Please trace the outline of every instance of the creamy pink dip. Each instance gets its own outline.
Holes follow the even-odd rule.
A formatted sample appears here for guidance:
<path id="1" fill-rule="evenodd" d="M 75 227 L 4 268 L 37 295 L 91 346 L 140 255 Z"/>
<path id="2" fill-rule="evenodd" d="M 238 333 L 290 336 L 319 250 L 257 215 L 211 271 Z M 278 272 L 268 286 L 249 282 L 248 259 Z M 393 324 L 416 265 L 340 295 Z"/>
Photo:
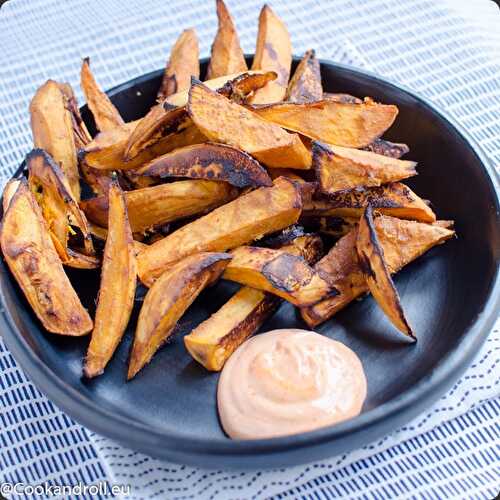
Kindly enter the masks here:
<path id="1" fill-rule="evenodd" d="M 311 331 L 295 329 L 281 329 L 257 335 L 240 346 L 225 364 L 218 385 L 218 409 L 222 425 L 226 433 L 233 439 L 254 439 L 275 437 L 309 431 L 343 421 L 359 414 L 366 396 L 367 386 L 366 379 L 361 362 L 355 353 L 343 344 Z"/>

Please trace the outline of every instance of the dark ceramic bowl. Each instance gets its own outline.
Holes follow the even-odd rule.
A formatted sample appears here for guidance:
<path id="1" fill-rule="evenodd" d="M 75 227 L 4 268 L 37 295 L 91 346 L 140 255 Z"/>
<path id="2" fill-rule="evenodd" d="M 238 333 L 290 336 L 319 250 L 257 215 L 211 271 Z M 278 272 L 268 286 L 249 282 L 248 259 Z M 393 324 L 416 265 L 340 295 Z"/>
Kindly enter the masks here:
<path id="1" fill-rule="evenodd" d="M 450 387 L 471 361 L 488 335 L 499 309 L 499 258 L 500 246 L 498 181 L 484 154 L 469 136 L 433 105 L 409 91 L 367 73 L 349 67 L 322 61 L 323 86 L 326 91 L 373 97 L 377 101 L 396 104 L 400 111 L 396 123 L 386 135 L 388 139 L 407 143 L 410 147 L 410 158 L 419 161 L 419 175 L 409 182 L 419 195 L 432 201 L 439 218 L 455 220 L 458 237 L 432 250 L 394 277 L 405 310 L 419 340 L 411 346 L 396 333 L 371 296 L 354 303 L 317 329 L 320 333 L 345 343 L 359 355 L 365 368 L 368 381 L 368 396 L 361 415 L 349 421 L 313 432 L 276 439 L 240 442 L 227 439 L 220 426 L 216 408 L 217 374 L 207 372 L 191 358 L 184 348 L 182 336 L 220 307 L 236 288 L 222 281 L 215 288 L 201 294 L 180 322 L 179 330 L 171 343 L 163 347 L 133 381 L 126 383 L 127 359 L 137 315 L 137 307 L 125 337 L 103 375 L 89 382 L 81 378 L 82 360 L 89 338 L 63 338 L 44 332 L 2 259 L 0 286 L 0 328 L 9 349 L 37 386 L 64 411 L 81 424 L 128 447 L 162 459 L 206 467 L 237 468 L 258 468 L 305 463 L 357 448 L 396 429 L 427 407 Z M 156 71 L 114 88 L 108 93 L 126 121 L 142 117 L 154 102 L 162 72 Z M 99 272 L 68 270 L 70 277 L 85 306 L 93 313 L 99 282 Z M 306 328 L 290 304 L 284 304 L 275 316 L 264 325 L 262 330 L 285 327 Z M 82 114 L 92 130 L 93 122 L 85 106 Z M 202 73 L 208 63 L 203 60 Z"/>

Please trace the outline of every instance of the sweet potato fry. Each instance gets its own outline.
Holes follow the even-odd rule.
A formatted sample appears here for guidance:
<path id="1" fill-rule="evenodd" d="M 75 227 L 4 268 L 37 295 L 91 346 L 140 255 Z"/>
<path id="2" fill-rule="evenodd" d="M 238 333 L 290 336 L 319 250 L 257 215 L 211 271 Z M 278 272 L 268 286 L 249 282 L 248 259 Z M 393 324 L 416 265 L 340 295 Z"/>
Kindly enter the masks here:
<path id="1" fill-rule="evenodd" d="M 224 253 L 205 252 L 189 256 L 179 262 L 174 266 L 162 274 L 150 289 L 145 297 L 139 317 L 130 359 L 128 374 L 128 379 L 133 378 L 142 367 L 149 362 L 154 354 L 172 333 L 177 322 L 186 310 L 204 288 L 218 278 L 231 258 L 230 254 Z"/>
<path id="2" fill-rule="evenodd" d="M 140 169 L 139 173 L 143 175 L 163 178 L 174 177 L 183 177 L 222 181 L 227 182 L 237 187 L 247 187 L 272 186 L 272 181 L 267 172 L 259 163 L 246 153 L 227 145 L 212 143 L 206 143 L 179 148 L 154 160 Z"/>
<path id="3" fill-rule="evenodd" d="M 392 124 L 397 116 L 398 110 L 396 106 L 376 103 L 370 100 L 357 104 L 347 103 L 330 100 L 323 100 L 309 103 L 279 103 L 252 107 L 253 111 L 266 120 L 287 129 L 301 134 L 312 139 L 339 146 L 358 148 L 366 146 L 382 135 Z"/>
<path id="4" fill-rule="evenodd" d="M 12 179 L 7 182 L 4 188 L 3 194 L 2 201 L 3 214 L 5 214 L 7 210 L 11 200 L 18 188 L 21 183 L 21 179 Z"/>
<path id="5" fill-rule="evenodd" d="M 360 219 L 356 243 L 358 262 L 368 287 L 373 296 L 386 315 L 396 327 L 403 333 L 413 339 L 416 340 L 411 328 L 405 316 L 399 296 L 385 261 L 383 250 L 380 245 L 374 225 L 372 205 L 368 205 Z"/>
<path id="6" fill-rule="evenodd" d="M 290 134 L 279 127 L 260 118 L 253 112 L 212 91 L 199 82 L 191 85 L 188 107 L 188 111 L 195 124 L 209 140 L 226 144 L 244 150 L 269 167 L 284 167 L 308 169 L 311 165 L 311 156 L 297 134 Z"/>
<path id="7" fill-rule="evenodd" d="M 104 131 L 111 130 L 117 127 L 120 127 L 125 123 L 116 107 L 112 103 L 108 96 L 103 92 L 97 83 L 90 69 L 90 60 L 88 57 L 83 59 L 81 69 L 81 87 L 87 101 L 87 104 L 94 118 L 96 126 L 99 131 Z"/>
<path id="8" fill-rule="evenodd" d="M 107 238 L 108 233 L 108 229 L 89 222 L 90 231 L 94 239 L 97 239 L 100 243 L 103 247 Z M 133 240 L 133 244 L 134 250 L 136 255 L 147 248 L 148 246 L 147 244 L 137 240 Z"/>
<path id="9" fill-rule="evenodd" d="M 292 255 L 283 250 L 246 246 L 241 246 L 230 252 L 233 258 L 224 271 L 223 279 L 237 282 L 247 286 L 269 292 L 283 298 L 295 305 L 301 307 L 313 304 L 321 300 L 336 294 L 336 290 L 318 273 L 311 268 L 302 257 Z"/>
<path id="10" fill-rule="evenodd" d="M 210 62 L 207 71 L 206 79 L 211 79 L 230 74 L 245 71 L 248 69 L 235 27 L 233 19 L 223 0 L 216 0 L 216 8 L 218 20 L 218 30 L 212 45 Z"/>
<path id="11" fill-rule="evenodd" d="M 29 187 L 39 204 L 48 227 L 49 233 L 63 263 L 72 267 L 85 268 L 97 267 L 100 262 L 96 259 L 91 237 L 85 216 L 80 209 L 75 198 L 70 190 L 69 183 L 63 172 L 48 154 L 43 149 L 34 149 L 26 157 L 29 175 Z M 69 246 L 70 235 L 75 234 L 75 229 L 79 229 L 81 242 L 80 248 L 71 250 Z"/>
<path id="12" fill-rule="evenodd" d="M 188 88 L 190 84 L 192 75 L 198 79 L 200 75 L 199 58 L 199 51 L 198 40 L 194 29 L 186 29 L 181 34 L 174 45 L 171 51 L 169 60 L 167 64 L 158 94 L 158 99 L 161 100 L 171 95 Z"/>
<path id="13" fill-rule="evenodd" d="M 237 190 L 225 183 L 200 180 L 186 180 L 129 191 L 124 193 L 128 211 L 128 216 L 133 233 L 140 233 L 152 228 L 169 222 L 205 212 L 224 204 L 237 196 Z M 89 219 L 96 224 L 106 227 L 108 218 L 108 196 L 101 196 L 82 201 L 81 206 Z"/>
<path id="14" fill-rule="evenodd" d="M 362 149 L 378 154 L 398 159 L 400 158 L 409 152 L 409 148 L 406 144 L 402 143 L 395 143 L 382 139 L 377 139 Z"/>
<path id="15" fill-rule="evenodd" d="M 269 83 L 261 89 L 255 92 L 254 96 L 250 99 L 253 104 L 264 104 L 282 101 L 286 94 L 287 87 L 290 74 L 292 56 L 291 49 L 291 43 L 289 34 L 285 24 L 272 10 L 268 5 L 264 5 L 259 16 L 259 27 L 255 54 L 253 62 L 252 69 L 257 70 L 275 71 L 279 75 L 277 79 Z"/>
<path id="16" fill-rule="evenodd" d="M 104 252 L 100 286 L 96 311 L 94 327 L 84 363 L 83 373 L 88 379 L 101 374 L 114 353 L 121 339 L 129 321 L 134 302 L 137 277 L 137 266 L 132 235 L 128 219 L 125 201 L 122 191 L 117 183 L 113 183 L 108 191 L 109 203 L 108 233 Z"/>
<path id="17" fill-rule="evenodd" d="M 286 178 L 279 178 L 274 182 L 274 186 L 259 188 L 239 198 L 184 226 L 151 246 L 138 256 L 139 276 L 144 285 L 150 286 L 153 282 L 165 269 L 186 256 L 202 251 L 225 251 L 247 243 L 295 223 L 300 215 L 302 202 L 298 185 Z"/>
<path id="18" fill-rule="evenodd" d="M 348 217 L 360 218 L 364 209 L 368 204 L 384 215 L 388 215 L 404 219 L 408 219 L 431 223 L 436 221 L 436 216 L 430 207 L 406 185 L 398 182 L 393 182 L 382 186 L 374 187 L 358 188 L 333 194 L 323 198 L 317 198 L 304 203 L 303 216 Z"/>
<path id="19" fill-rule="evenodd" d="M 315 265 L 315 269 L 327 276 L 339 292 L 337 296 L 326 299 L 312 306 L 301 309 L 302 317 L 311 328 L 330 318 L 337 312 L 355 299 L 369 290 L 362 271 L 359 265 L 356 252 L 357 229 L 354 229 L 338 241 L 328 254 Z M 392 275 L 436 245 L 442 243 L 454 235 L 454 231 L 448 228 L 448 224 L 444 227 L 440 221 L 430 224 L 404 220 L 388 216 L 381 216 L 376 219 L 374 224 L 381 247 L 384 251 L 385 261 Z"/>
<path id="20" fill-rule="evenodd" d="M 296 69 L 294 74 L 289 83 L 286 95 L 285 100 L 291 102 L 305 102 L 318 101 L 323 98 L 323 91 L 321 79 L 320 66 L 319 61 L 316 59 L 314 50 L 307 50 Z"/>
<path id="21" fill-rule="evenodd" d="M 416 175 L 416 162 L 396 159 L 366 151 L 323 144 L 316 142 L 313 145 L 313 164 L 319 183 L 319 190 L 327 195 L 335 194 L 340 191 L 349 190 L 359 187 L 365 187 L 378 186 L 410 177 Z"/>
<path id="22" fill-rule="evenodd" d="M 266 292 L 243 286 L 234 296 L 215 313 L 184 338 L 185 346 L 195 360 L 211 371 L 220 371 L 227 360 L 238 346 L 257 331 L 260 327 L 276 310 L 281 303 L 281 298 Z M 292 255 L 302 256 L 311 265 L 322 256 L 322 241 L 317 235 L 300 235 L 281 249 Z"/>
<path id="23" fill-rule="evenodd" d="M 35 313 L 45 328 L 50 332 L 63 335 L 80 336 L 92 330 L 92 321 L 86 310 L 82 305 L 66 274 L 56 251 L 40 209 L 25 180 L 22 180 L 11 200 L 3 219 L 0 234 L 0 243 L 4 257 L 11 271 Z"/>
<path id="24" fill-rule="evenodd" d="M 49 80 L 37 90 L 30 104 L 31 124 L 35 148 L 41 148 L 48 152 L 61 168 L 69 182 L 69 187 L 76 200 L 79 201 L 80 195 L 79 175 L 77 163 L 72 115 L 66 104 L 66 99 L 60 84 L 52 80 Z"/>

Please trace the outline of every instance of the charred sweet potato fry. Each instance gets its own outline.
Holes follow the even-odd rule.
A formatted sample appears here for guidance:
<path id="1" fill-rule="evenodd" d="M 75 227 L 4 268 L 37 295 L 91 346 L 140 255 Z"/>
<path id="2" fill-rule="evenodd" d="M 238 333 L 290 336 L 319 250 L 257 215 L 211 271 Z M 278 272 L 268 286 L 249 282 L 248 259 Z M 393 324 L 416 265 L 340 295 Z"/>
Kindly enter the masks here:
<path id="1" fill-rule="evenodd" d="M 207 71 L 206 79 L 211 79 L 226 75 L 244 71 L 248 69 L 235 27 L 233 19 L 223 0 L 216 0 L 216 8 L 218 20 L 218 30 L 212 45 L 210 62 Z"/>
<path id="2" fill-rule="evenodd" d="M 382 135 L 393 123 L 398 113 L 398 108 L 393 105 L 380 104 L 369 100 L 359 104 L 346 103 L 329 100 L 307 103 L 290 103 L 286 102 L 252 107 L 253 111 L 266 120 L 287 129 L 301 134 L 312 139 L 339 146 L 358 148 L 366 146 Z"/>
<path id="3" fill-rule="evenodd" d="M 267 172 L 259 163 L 246 153 L 227 145 L 212 143 L 206 143 L 179 148 L 154 160 L 138 171 L 143 175 L 163 178 L 174 177 L 183 177 L 212 180 L 225 181 L 239 188 L 250 186 L 255 187 L 272 185 L 272 181 Z"/>
<path id="4" fill-rule="evenodd" d="M 233 258 L 224 271 L 223 279 L 237 282 L 247 286 L 269 292 L 283 298 L 297 306 L 302 307 L 316 303 L 323 299 L 336 294 L 335 289 L 318 273 L 311 268 L 302 257 L 292 255 L 283 250 L 246 246 L 241 246 L 230 252 Z"/>
<path id="5" fill-rule="evenodd" d="M 104 251 L 100 286 L 95 318 L 94 327 L 84 363 L 84 375 L 89 378 L 102 374 L 118 345 L 128 324 L 133 306 L 137 279 L 137 267 L 133 240 L 127 214 L 127 210 L 123 194 L 118 184 L 113 182 L 108 192 L 109 204 L 108 234 Z"/>
<path id="6" fill-rule="evenodd" d="M 295 223 L 300 215 L 302 203 L 299 187 L 292 180 L 280 178 L 274 182 L 274 186 L 259 188 L 235 200 L 184 226 L 151 246 L 138 256 L 139 276 L 144 285 L 150 286 L 153 282 L 165 269 L 186 256 L 202 251 L 225 251 L 242 245 Z"/>
<path id="7" fill-rule="evenodd" d="M 377 139 L 362 149 L 378 154 L 398 159 L 400 158 L 409 152 L 409 148 L 406 144 L 402 143 L 395 143 L 382 139 Z"/>
<path id="8" fill-rule="evenodd" d="M 251 111 L 212 91 L 199 82 L 191 86 L 188 105 L 188 111 L 195 124 L 206 137 L 212 141 L 227 144 L 247 152 L 269 167 L 284 167 L 308 169 L 311 165 L 311 156 L 298 135 L 289 133 L 279 127 L 264 120 Z"/>
<path id="9" fill-rule="evenodd" d="M 368 204 L 384 215 L 388 215 L 404 219 L 409 219 L 431 223 L 436 221 L 436 216 L 426 202 L 417 195 L 407 186 L 398 182 L 393 182 L 382 186 L 361 188 L 344 191 L 321 198 L 317 198 L 304 203 L 303 212 L 304 216 L 347 217 L 354 217 L 359 219 L 364 209 Z"/>
<path id="10" fill-rule="evenodd" d="M 286 94 L 290 73 L 292 57 L 290 37 L 286 26 L 283 22 L 272 10 L 268 5 L 264 5 L 259 16 L 259 25 L 256 48 L 252 66 L 252 69 L 257 70 L 275 71 L 279 75 L 277 79 L 269 83 L 261 89 L 255 92 L 254 96 L 250 99 L 253 104 L 264 104 L 282 101 Z"/>
<path id="11" fill-rule="evenodd" d="M 328 195 L 335 194 L 340 191 L 349 190 L 359 187 L 365 187 L 378 186 L 410 177 L 416 175 L 416 162 L 396 159 L 366 151 L 323 144 L 316 142 L 313 145 L 313 164 L 319 183 L 319 190 Z"/>
<path id="12" fill-rule="evenodd" d="M 246 104 L 248 100 L 253 94 L 257 90 L 264 87 L 267 83 L 277 79 L 277 74 L 273 71 L 249 71 L 240 74 L 230 79 L 221 87 L 217 88 L 217 92 L 226 97 L 239 104 Z M 206 84 L 211 83 L 208 81 L 203 83 Z M 207 87 L 212 88 L 208 84 Z"/>
<path id="13" fill-rule="evenodd" d="M 74 196 L 70 190 L 69 183 L 62 170 L 44 150 L 34 149 L 26 157 L 29 175 L 29 187 L 39 204 L 55 246 L 63 263 L 72 267 L 87 268 L 97 267 L 99 262 L 94 256 L 95 254 L 86 218 L 80 209 Z M 71 250 L 69 246 L 70 235 L 75 234 L 75 229 L 79 229 L 81 242 L 80 248 Z"/>
<path id="14" fill-rule="evenodd" d="M 339 240 L 326 256 L 315 265 L 315 269 L 328 278 L 339 292 L 337 296 L 328 298 L 311 306 L 301 309 L 302 317 L 311 328 L 327 320 L 352 301 L 369 290 L 361 268 L 358 261 L 356 249 L 357 229 L 353 229 Z M 442 243 L 454 235 L 454 231 L 447 228 L 449 224 L 443 226 L 440 221 L 430 224 L 404 220 L 388 216 L 380 216 L 373 222 L 381 247 L 384 251 L 385 261 L 392 275 L 436 245 Z"/>
<path id="15" fill-rule="evenodd" d="M 41 148 L 48 152 L 63 171 L 69 182 L 69 188 L 78 202 L 80 198 L 80 186 L 74 135 L 72 115 L 66 104 L 67 100 L 60 84 L 52 80 L 49 80 L 37 90 L 30 104 L 31 126 L 35 148 Z"/>
<path id="16" fill-rule="evenodd" d="M 227 253 L 204 252 L 186 257 L 161 275 L 148 292 L 145 298 L 140 312 L 129 364 L 128 379 L 133 378 L 142 367 L 149 362 L 154 354 L 172 333 L 177 322 L 203 289 L 218 278 L 231 258 Z"/>
<path id="17" fill-rule="evenodd" d="M 181 34 L 177 40 L 171 51 L 169 60 L 167 64 L 158 94 L 158 99 L 161 100 L 171 95 L 188 88 L 190 84 L 192 75 L 198 79 L 200 74 L 199 59 L 199 51 L 198 40 L 194 29 L 186 29 Z"/>
<path id="18" fill-rule="evenodd" d="M 45 328 L 50 332 L 63 335 L 80 336 L 92 330 L 92 321 L 86 310 L 82 305 L 64 270 L 39 207 L 25 180 L 22 180 L 11 200 L 3 219 L 0 231 L 0 243 L 4 257 L 11 271 L 35 313 Z"/>
<path id="19" fill-rule="evenodd" d="M 124 121 L 117 109 L 112 103 L 108 96 L 103 92 L 97 83 L 90 69 L 90 60 L 88 57 L 83 59 L 81 69 L 81 87 L 87 101 L 87 104 L 94 118 L 96 126 L 99 131 L 107 131 L 123 125 Z"/>
<path id="20" fill-rule="evenodd" d="M 208 211 L 229 201 L 237 196 L 237 190 L 225 183 L 200 180 L 186 180 L 129 191 L 124 193 L 131 227 L 134 233 L 140 233 L 152 228 L 172 221 Z M 107 196 L 101 196 L 82 201 L 81 206 L 89 219 L 96 224 L 106 227 L 108 218 L 108 209 L 109 205 Z"/>
<path id="21" fill-rule="evenodd" d="M 227 360 L 238 346 L 257 331 L 260 327 L 276 310 L 281 303 L 281 298 L 261 290 L 243 286 L 237 293 L 214 314 L 195 328 L 190 334 L 184 337 L 185 346 L 195 360 L 211 371 L 220 371 Z M 321 239 L 316 235 L 307 235 L 301 234 L 280 248 L 290 254 L 303 257 L 310 266 L 321 257 L 323 249 Z M 292 231 L 290 234 L 297 234 Z"/>
<path id="22" fill-rule="evenodd" d="M 356 97 L 349 94 L 343 93 L 335 93 L 323 92 L 323 99 L 326 100 L 331 100 L 337 102 L 355 104 L 360 104 L 364 101 Z"/>
<path id="23" fill-rule="evenodd" d="M 403 333 L 411 338 L 416 340 L 411 328 L 405 316 L 399 296 L 385 261 L 383 250 L 379 243 L 377 233 L 374 226 L 373 213 L 371 205 L 368 205 L 360 219 L 356 243 L 358 262 L 368 287 L 373 296 L 386 315 L 396 327 Z"/>
<path id="24" fill-rule="evenodd" d="M 285 98 L 286 101 L 293 102 L 305 102 L 318 101 L 323 98 L 323 90 L 322 86 L 319 61 L 316 59 L 314 50 L 308 50 L 304 55 L 297 67 L 293 76 L 290 80 Z"/>

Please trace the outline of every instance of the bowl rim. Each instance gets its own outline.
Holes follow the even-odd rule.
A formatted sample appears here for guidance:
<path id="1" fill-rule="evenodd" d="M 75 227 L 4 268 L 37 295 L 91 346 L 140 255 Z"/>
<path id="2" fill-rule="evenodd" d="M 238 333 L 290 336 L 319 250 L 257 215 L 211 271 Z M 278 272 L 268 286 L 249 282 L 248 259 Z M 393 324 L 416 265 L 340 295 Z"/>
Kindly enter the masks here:
<path id="1" fill-rule="evenodd" d="M 354 418 L 335 425 L 304 433 L 268 439 L 244 440 L 201 438 L 175 434 L 115 412 L 110 408 L 97 405 L 92 398 L 83 394 L 60 378 L 42 360 L 17 330 L 12 314 L 6 306 L 4 280 L 0 280 L 0 329 L 8 348 L 32 381 L 46 396 L 72 418 L 93 431 L 147 454 L 170 459 L 168 451 L 178 449 L 187 454 L 195 454 L 199 456 L 250 456 L 279 453 L 322 444 L 373 428 L 387 419 L 405 414 L 410 418 L 411 409 L 420 407 L 424 400 L 428 404 L 442 395 L 446 387 L 456 380 L 465 369 L 486 339 L 497 317 L 497 312 L 500 308 L 500 260 L 497 256 L 497 263 L 488 297 L 480 314 L 467 329 L 461 341 L 434 370 L 417 381 L 412 388 L 389 401 L 366 411 Z M 366 70 L 320 58 L 321 65 L 349 71 L 367 79 L 382 83 L 407 94 L 433 113 L 441 116 L 461 137 L 481 163 L 492 191 L 495 195 L 495 209 L 497 221 L 497 231 L 500 231 L 500 199 L 499 176 L 481 146 L 455 120 L 433 103 L 405 86 Z M 129 87 L 151 79 L 162 74 L 164 70 L 154 70 L 114 87 L 106 92 L 111 96 Z M 200 58 L 200 64 L 208 62 L 209 58 Z M 294 61 L 301 60 L 299 56 L 294 56 Z"/>

